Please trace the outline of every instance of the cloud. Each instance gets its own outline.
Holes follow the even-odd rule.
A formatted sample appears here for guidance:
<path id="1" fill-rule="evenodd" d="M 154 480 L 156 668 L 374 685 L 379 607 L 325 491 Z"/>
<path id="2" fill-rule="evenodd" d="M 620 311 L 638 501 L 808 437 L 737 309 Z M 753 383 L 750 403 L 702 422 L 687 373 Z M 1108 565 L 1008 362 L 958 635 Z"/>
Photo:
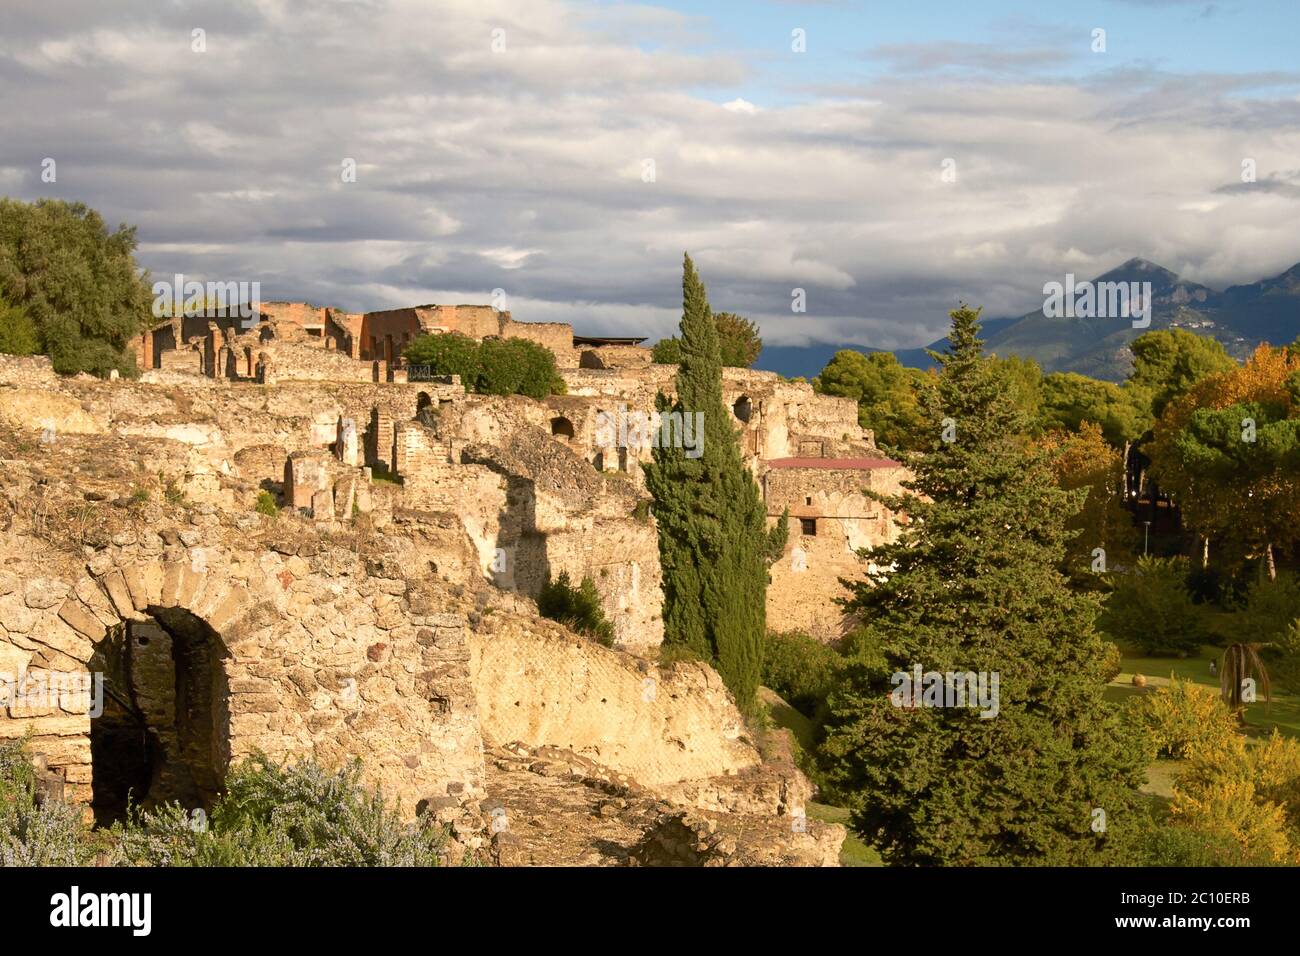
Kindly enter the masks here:
<path id="1" fill-rule="evenodd" d="M 113 222 L 138 224 L 141 261 L 156 273 L 262 282 L 263 294 L 363 310 L 434 301 L 486 301 L 503 288 L 518 319 L 568 321 L 587 333 L 670 335 L 680 310 L 680 256 L 688 249 L 701 267 L 714 308 L 749 314 L 772 344 L 822 340 L 902 348 L 936 339 L 958 299 L 985 305 L 988 315 L 1020 314 L 1041 301 L 1041 284 L 1068 271 L 1094 275 L 1138 254 L 1212 285 L 1255 280 L 1300 260 L 1294 229 L 1294 157 L 1300 153 L 1300 77 L 1288 74 L 1181 75 L 1132 65 L 1073 76 L 1080 40 L 1040 29 L 1024 48 L 955 44 L 881 47 L 866 57 L 882 68 L 861 77 L 862 61 L 848 61 L 839 84 L 782 69 L 787 96 L 758 96 L 749 85 L 768 65 L 716 47 L 702 19 L 646 5 L 578 6 L 558 0 L 445 0 L 436 12 L 417 0 L 183 2 L 66 0 L 55 14 L 43 0 L 9 0 L 0 10 L 0 76 L 10 103 L 0 147 L 0 189 L 26 199 L 46 195 L 88 202 Z M 1256 159 L 1260 178 L 1253 191 L 1230 189 L 1244 156 Z M 57 183 L 39 179 L 44 156 L 58 161 Z M 790 311 L 793 288 L 806 290 L 808 313 Z M 207 53 L 190 51 L 194 28 L 206 30 Z M 356 161 L 355 183 L 343 181 L 347 159 Z"/>

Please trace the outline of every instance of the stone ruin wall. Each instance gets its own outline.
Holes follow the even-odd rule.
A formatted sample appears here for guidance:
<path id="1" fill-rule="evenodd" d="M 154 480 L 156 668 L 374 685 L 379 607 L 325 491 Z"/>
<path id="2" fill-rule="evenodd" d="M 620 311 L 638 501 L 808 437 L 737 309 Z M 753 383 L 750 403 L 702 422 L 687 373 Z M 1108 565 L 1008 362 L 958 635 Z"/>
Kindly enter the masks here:
<path id="1" fill-rule="evenodd" d="M 842 638 L 853 625 L 841 612 L 836 600 L 850 595 L 840 579 L 861 579 L 867 567 L 855 552 L 895 540 L 899 532 L 893 513 L 864 494 L 866 490 L 888 495 L 901 493 L 899 482 L 906 471 L 900 467 L 874 469 L 770 468 L 762 477 L 769 527 L 776 525 L 784 509 L 789 508 L 789 537 L 782 557 L 770 567 L 766 600 L 769 625 L 773 630 L 799 630 L 826 642 Z M 802 517 L 816 522 L 815 536 L 801 533 Z"/>
<path id="2" fill-rule="evenodd" d="M 535 597 L 547 575 L 567 571 L 575 582 L 589 574 L 596 583 L 621 646 L 649 651 L 662 640 L 661 583 L 653 523 L 633 517 L 645 494 L 638 462 L 651 460 L 651 448 L 597 449 L 595 432 L 599 413 L 652 404 L 654 392 L 670 387 L 674 368 L 653 365 L 642 371 L 567 371 L 571 394 L 537 402 L 466 395 L 460 386 L 435 383 L 282 382 L 267 390 L 209 381 L 193 389 L 154 389 L 143 392 L 122 383 L 77 383 L 78 405 L 64 411 L 60 427 L 95 430 L 94 419 L 105 417 L 119 433 L 173 439 L 188 446 L 181 486 L 193 497 L 226 507 L 251 507 L 261 489 L 283 494 L 284 462 L 289 450 L 314 450 L 327 457 L 334 454 L 341 422 L 355 424 L 363 463 L 383 475 L 396 465 L 401 488 L 365 479 L 359 466 L 334 492 L 333 517 L 346 520 L 354 504 L 383 526 L 402 506 L 455 516 L 465 533 L 445 565 L 471 581 L 479 578 Z M 725 396 L 751 400 L 749 422 L 736 421 L 757 472 L 767 458 L 873 452 L 869 434 L 857 428 L 853 401 L 814 395 L 805 383 L 785 383 L 770 373 L 727 369 Z M 534 444 L 562 447 L 605 472 L 605 482 L 568 499 L 535 489 L 536 481 L 502 485 L 461 459 L 468 444 L 499 445 L 511 429 L 535 427 Z M 861 574 L 847 544 L 853 532 L 809 542 L 805 552 L 823 554 L 799 581 L 805 594 L 787 599 L 781 569 L 774 569 L 770 625 L 775 628 L 809 627 L 826 636 L 835 629 L 804 612 L 825 594 L 839 594 L 838 574 Z M 445 420 L 442 429 L 424 428 L 411 421 L 421 404 Z M 25 416 L 36 406 L 71 401 L 33 389 Z M 420 447 L 418 466 L 393 460 L 414 440 Z M 218 489 L 217 475 L 241 478 L 234 491 Z M 815 488 L 824 477 L 813 471 L 796 480 Z M 555 420 L 574 435 L 551 435 Z M 330 483 L 342 479 L 345 469 L 331 469 Z M 774 498 L 769 491 L 769 514 L 780 514 Z M 394 442 L 399 424 L 404 428 L 402 444 Z M 336 354 L 304 348 L 316 356 Z"/>
<path id="3" fill-rule="evenodd" d="M 464 614 L 433 586 L 402 577 L 393 567 L 333 548 L 289 548 L 285 540 L 248 542 L 250 530 L 211 525 L 119 533 L 113 543 L 82 562 L 9 532 L 0 544 L 0 663 L 9 674 L 25 674 L 0 718 L 0 738 L 31 736 L 30 745 L 65 782 L 68 799 L 89 802 L 94 774 L 89 694 L 66 695 L 54 707 L 42 696 L 27 700 L 22 688 L 39 687 L 45 673 L 101 670 L 100 656 L 134 622 L 151 627 L 185 618 L 211 629 L 222 708 L 209 714 L 210 759 L 220 766 L 259 750 L 282 760 L 311 756 L 332 767 L 360 756 L 367 780 L 401 802 L 408 817 L 423 799 L 482 793 L 482 759 L 475 700 L 469 677 Z M 176 716 L 170 662 L 153 657 L 110 681 L 111 690 L 130 697 L 149 721 L 149 732 L 171 772 L 186 759 L 174 749 Z"/>
<path id="4" fill-rule="evenodd" d="M 521 339 L 529 341 L 548 349 L 555 355 L 557 367 L 567 368 L 578 365 L 578 354 L 573 345 L 573 329 L 571 324 L 565 323 L 522 322 L 514 321 L 505 314 L 502 318 L 498 335 L 506 339 Z"/>
<path id="5" fill-rule="evenodd" d="M 657 787 L 744 771 L 760 764 L 759 753 L 746 737 L 743 720 L 716 671 L 695 661 L 661 668 L 641 659 L 602 648 L 546 621 L 526 621 L 502 612 L 485 616 L 471 639 L 471 665 L 485 740 L 490 745 L 518 741 L 533 746 L 549 745 L 566 748 L 633 777 L 644 786 Z"/>
<path id="6" fill-rule="evenodd" d="M 131 665 L 120 679 L 165 757 L 154 773 L 162 797 L 213 791 L 226 764 L 260 749 L 281 760 L 312 756 L 330 767 L 360 756 L 365 779 L 401 801 L 405 813 L 478 798 L 484 788 L 483 743 L 565 748 L 650 786 L 658 799 L 750 820 L 791 813 L 812 796 L 793 763 L 756 748 L 715 672 L 698 663 L 659 668 L 650 662 L 662 635 L 662 589 L 655 522 L 638 507 L 646 499 L 634 461 L 605 461 L 602 475 L 588 458 L 597 411 L 652 398 L 675 371 L 662 366 L 578 373 L 579 393 L 537 401 L 466 395 L 458 383 L 404 383 L 395 375 L 332 381 L 338 357 L 316 346 L 281 340 L 275 348 L 310 353 L 301 380 L 282 376 L 268 353 L 269 382 L 215 379 L 161 369 L 146 373 L 152 384 L 51 379 L 37 364 L 0 363 L 0 458 L 8 448 L 5 427 L 24 432 L 23 448 L 34 444 L 36 412 L 53 421 L 56 438 L 36 459 L 65 459 L 40 486 L 16 487 L 11 468 L 0 484 L 0 670 L 84 669 L 110 648 L 130 645 Z M 755 404 L 751 466 L 811 432 L 831 454 L 869 444 L 869 435 L 839 433 L 847 417 L 801 386 L 784 393 L 773 375 L 728 372 L 727 401 L 746 393 Z M 87 800 L 96 778 L 96 736 L 83 702 L 72 696 L 41 712 L 4 709 L 0 737 L 28 732 L 72 799 Z M 617 649 L 607 649 L 538 617 L 526 596 L 559 571 L 592 576 L 616 630 Z M 21 502 L 57 486 L 109 515 L 140 512 L 135 523 L 87 527 L 81 555 L 32 537 Z M 181 706 L 180 660 L 209 679 Z M 290 507 L 276 519 L 251 512 L 258 494 L 268 491 Z M 138 482 L 147 482 L 155 497 L 143 505 L 128 503 Z M 551 433 L 557 416 L 572 426 L 573 435 Z M 185 501 L 159 500 L 163 487 L 179 491 Z M 116 488 L 96 484 L 106 468 Z"/>

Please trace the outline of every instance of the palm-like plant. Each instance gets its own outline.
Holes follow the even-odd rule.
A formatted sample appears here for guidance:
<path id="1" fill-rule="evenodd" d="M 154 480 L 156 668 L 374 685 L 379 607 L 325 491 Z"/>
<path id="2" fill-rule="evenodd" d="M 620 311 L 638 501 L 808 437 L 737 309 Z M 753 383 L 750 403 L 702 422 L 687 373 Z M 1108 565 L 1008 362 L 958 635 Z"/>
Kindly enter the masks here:
<path id="1" fill-rule="evenodd" d="M 1245 700 L 1244 687 L 1246 680 L 1255 679 L 1266 703 L 1270 698 L 1270 685 L 1268 673 L 1259 651 L 1268 645 L 1261 643 L 1235 643 L 1228 646 L 1224 652 L 1220 667 L 1220 688 L 1223 701 L 1240 718 L 1244 709 L 1244 704 L 1251 701 Z"/>

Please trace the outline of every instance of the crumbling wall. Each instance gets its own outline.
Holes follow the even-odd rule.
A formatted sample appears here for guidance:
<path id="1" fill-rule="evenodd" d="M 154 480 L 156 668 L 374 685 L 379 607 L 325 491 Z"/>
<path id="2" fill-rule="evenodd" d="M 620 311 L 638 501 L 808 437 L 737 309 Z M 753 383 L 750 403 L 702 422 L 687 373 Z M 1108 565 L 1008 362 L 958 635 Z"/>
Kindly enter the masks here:
<path id="1" fill-rule="evenodd" d="M 22 386 L 43 386 L 55 384 L 59 379 L 52 369 L 51 360 L 46 356 L 17 356 L 0 353 L 0 383 Z"/>
<path id="2" fill-rule="evenodd" d="M 471 636 L 471 676 L 478 703 L 484 738 L 490 745 L 518 741 L 532 746 L 549 745 L 569 749 L 633 777 L 646 786 L 657 787 L 738 772 L 759 764 L 759 754 L 746 738 L 741 717 L 717 673 L 701 663 L 682 663 L 666 668 L 574 636 L 556 626 L 497 611 L 482 617 Z"/>
<path id="3" fill-rule="evenodd" d="M 768 628 L 778 631 L 798 630 L 825 641 L 840 639 L 852 625 L 836 602 L 849 593 L 840 580 L 861 580 L 871 564 L 858 556 L 859 549 L 871 549 L 896 539 L 899 530 L 894 514 L 864 493 L 869 490 L 884 494 L 899 494 L 903 468 L 893 466 L 873 468 L 778 467 L 765 471 L 762 482 L 769 526 L 774 526 L 787 508 L 789 512 L 789 535 L 783 556 L 770 567 L 766 599 Z"/>
<path id="4" fill-rule="evenodd" d="M 577 356 L 573 343 L 573 329 L 571 324 L 561 323 L 518 322 L 503 316 L 500 325 L 500 336 L 507 339 L 514 338 L 533 342 L 549 350 L 555 355 L 557 367 L 572 367 L 578 365 Z"/>
<path id="5" fill-rule="evenodd" d="M 278 381 L 372 382 L 375 374 L 372 362 L 355 360 L 348 353 L 301 342 L 274 340 L 260 345 L 260 350 L 268 356 Z"/>
<path id="6" fill-rule="evenodd" d="M 271 518 L 214 514 L 202 526 L 144 525 L 116 533 L 84 562 L 12 529 L 0 539 L 0 662 L 14 674 L 89 673 L 97 654 L 129 621 L 163 622 L 182 611 L 212 630 L 222 643 L 229 755 L 236 760 L 256 749 L 286 760 L 312 756 L 334 767 L 359 756 L 367 779 L 412 815 L 419 800 L 482 791 L 482 762 L 475 698 L 469 685 L 464 611 L 410 560 L 363 559 L 353 552 L 324 544 L 316 534 L 300 537 Z M 13 739 L 32 733 L 31 748 L 66 780 L 70 799 L 88 801 L 92 795 L 91 719 L 86 696 L 67 695 L 50 708 L 10 704 L 0 717 L 0 738 Z M 164 700 L 141 709 L 158 721 L 168 713 Z M 5 488 L 7 508 L 24 489 L 10 481 Z M 163 682 L 149 679 L 156 695 Z M 422 580 L 403 577 L 407 567 Z"/>

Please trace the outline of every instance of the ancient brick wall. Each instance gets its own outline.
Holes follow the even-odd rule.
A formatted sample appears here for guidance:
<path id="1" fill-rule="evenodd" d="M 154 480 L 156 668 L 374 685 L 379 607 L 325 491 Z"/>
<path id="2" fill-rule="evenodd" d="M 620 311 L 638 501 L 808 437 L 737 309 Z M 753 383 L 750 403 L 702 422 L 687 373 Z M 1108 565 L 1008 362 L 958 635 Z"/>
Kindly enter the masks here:
<path id="1" fill-rule="evenodd" d="M 786 467 L 767 470 L 761 478 L 769 526 L 774 526 L 785 509 L 789 509 L 789 537 L 783 556 L 770 568 L 767 595 L 768 628 L 778 631 L 800 630 L 825 641 L 841 638 L 849 625 L 835 602 L 849 593 L 839 581 L 862 579 L 869 565 L 857 556 L 858 549 L 870 549 L 897 538 L 898 530 L 893 513 L 865 495 L 867 489 L 890 495 L 899 492 L 898 480 L 906 470 L 895 466 L 872 469 Z"/>
<path id="2" fill-rule="evenodd" d="M 533 342 L 551 351 L 556 357 L 557 366 L 568 368 L 578 365 L 576 352 L 573 345 L 573 329 L 570 323 L 543 323 L 514 321 L 508 318 L 502 318 L 499 334 L 504 338 L 522 339 Z"/>

